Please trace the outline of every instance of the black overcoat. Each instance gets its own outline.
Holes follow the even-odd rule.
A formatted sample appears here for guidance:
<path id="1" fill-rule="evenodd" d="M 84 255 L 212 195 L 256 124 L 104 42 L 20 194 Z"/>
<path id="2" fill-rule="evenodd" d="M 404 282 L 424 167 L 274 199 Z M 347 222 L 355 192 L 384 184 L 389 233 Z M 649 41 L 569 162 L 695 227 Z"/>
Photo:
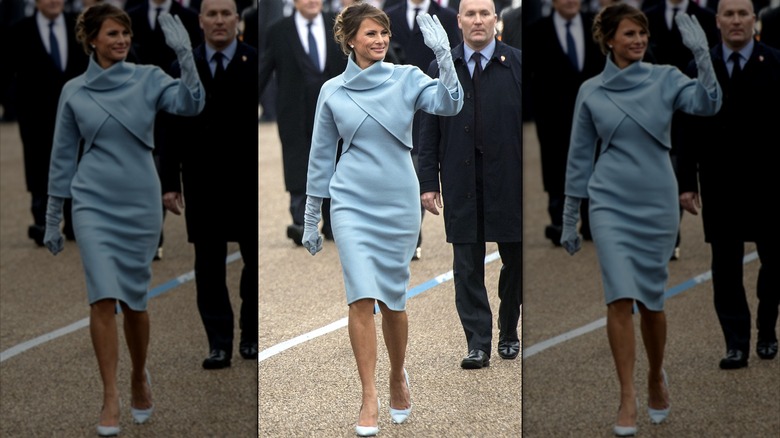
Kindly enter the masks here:
<path id="1" fill-rule="evenodd" d="M 258 166 L 257 91 L 256 75 L 258 62 L 256 49 L 239 42 L 235 55 L 226 68 L 224 80 L 214 81 L 206 59 L 205 46 L 201 45 L 194 50 L 194 57 L 198 72 L 206 92 L 206 108 L 196 117 L 173 117 L 172 125 L 164 129 L 164 143 L 160 152 L 162 185 L 163 193 L 174 191 L 184 193 L 185 215 L 189 243 L 209 239 L 232 241 L 256 238 L 258 213 Z M 173 73 L 178 76 L 178 66 L 174 65 Z"/>
<path id="2" fill-rule="evenodd" d="M 711 51 L 712 62 L 723 93 L 723 103 L 720 111 L 713 117 L 686 117 L 684 126 L 685 140 L 679 150 L 679 192 L 698 192 L 701 196 L 705 241 L 711 242 L 722 237 L 735 238 L 745 241 L 753 241 L 758 237 L 775 236 L 777 224 L 774 199 L 777 185 L 776 172 L 778 139 L 773 130 L 780 118 L 780 51 L 761 43 L 756 42 L 750 58 L 745 65 L 741 80 L 731 83 L 723 55 L 722 46 L 717 44 Z M 689 75 L 697 75 L 695 64 L 690 64 Z"/>
<path id="3" fill-rule="evenodd" d="M 522 186 L 521 55 L 521 51 L 496 40 L 496 50 L 481 75 L 480 102 L 484 150 L 483 159 L 483 173 L 484 241 L 503 242 L 520 242 L 522 238 Z M 445 117 L 422 114 L 418 174 L 422 193 L 440 191 L 443 197 L 445 229 L 449 243 L 477 243 L 477 211 L 474 124 L 475 103 L 471 78 L 461 43 L 451 51 L 457 73 L 465 94 L 463 108 L 457 116 Z M 438 66 L 434 60 L 427 73 L 433 77 L 438 77 Z"/>
<path id="4" fill-rule="evenodd" d="M 82 46 L 75 38 L 75 17 L 65 13 L 68 54 L 67 63 L 63 72 L 57 68 L 42 42 L 36 21 L 36 13 L 17 22 L 10 33 L 12 37 L 3 42 L 3 52 L 8 54 L 2 63 L 6 74 L 14 83 L 14 93 L 18 124 L 23 145 L 26 185 L 31 193 L 45 195 L 48 190 L 48 174 L 58 102 L 63 85 L 69 80 L 85 71 L 89 60 Z"/>
<path id="5" fill-rule="evenodd" d="M 261 94 L 275 71 L 278 84 L 276 108 L 277 112 L 277 126 L 282 146 L 285 185 L 288 192 L 305 193 L 309 154 L 313 129 L 315 109 L 321 86 L 329 79 L 342 73 L 346 66 L 346 57 L 334 40 L 333 33 L 334 16 L 324 12 L 323 16 L 326 33 L 326 62 L 322 72 L 315 69 L 301 42 L 295 25 L 294 14 L 278 21 L 271 26 L 267 35 L 267 43 L 260 63 L 259 84 Z"/>

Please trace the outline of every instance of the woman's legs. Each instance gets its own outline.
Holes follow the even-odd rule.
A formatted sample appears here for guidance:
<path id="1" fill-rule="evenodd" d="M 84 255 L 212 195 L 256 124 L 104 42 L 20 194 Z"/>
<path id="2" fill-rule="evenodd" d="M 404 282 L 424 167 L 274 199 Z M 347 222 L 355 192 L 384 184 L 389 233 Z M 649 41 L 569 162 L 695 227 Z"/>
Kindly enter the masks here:
<path id="1" fill-rule="evenodd" d="M 124 303 L 120 302 L 124 316 L 124 327 L 125 337 L 132 363 L 131 383 L 132 397 L 131 407 L 138 409 L 147 409 L 153 406 L 151 394 L 151 390 L 148 385 L 145 371 L 148 351 L 150 327 L 149 317 L 147 311 L 135 311 L 131 309 Z"/>
<path id="2" fill-rule="evenodd" d="M 93 345 L 96 356 L 103 385 L 103 404 L 99 424 L 103 426 L 119 426 L 119 395 L 117 385 L 118 343 L 118 339 L 115 315 L 115 299 L 105 299 L 93 303 L 90 307 L 90 332 Z"/>
<path id="3" fill-rule="evenodd" d="M 349 304 L 348 329 L 353 352 L 355 357 L 362 386 L 362 404 L 359 419 L 357 424 L 361 426 L 374 426 L 378 424 L 378 417 L 377 392 L 375 382 L 375 372 L 377 356 L 377 349 L 376 334 L 373 311 L 375 303 L 373 299 L 362 299 Z"/>
<path id="4" fill-rule="evenodd" d="M 408 318 L 405 311 L 396 311 L 390 310 L 384 303 L 379 302 L 380 309 L 382 314 L 382 327 L 384 340 L 388 351 L 390 366 L 390 407 L 397 409 L 407 409 L 411 406 L 409 388 L 406 387 L 404 372 L 403 373 L 408 336 Z"/>
<path id="5" fill-rule="evenodd" d="M 607 333 L 620 385 L 620 404 L 616 425 L 621 426 L 636 426 L 637 411 L 636 402 L 636 392 L 633 380 L 633 375 L 635 360 L 635 344 L 632 314 L 633 300 L 627 299 L 620 299 L 607 304 Z"/>
<path id="6" fill-rule="evenodd" d="M 638 303 L 641 316 L 641 328 L 642 336 L 648 360 L 649 369 L 648 372 L 648 404 L 651 408 L 660 410 L 665 409 L 669 406 L 669 395 L 668 390 L 663 383 L 663 377 L 662 373 L 664 354 L 666 339 L 666 320 L 664 311 L 652 311 L 646 308 L 642 303 Z"/>

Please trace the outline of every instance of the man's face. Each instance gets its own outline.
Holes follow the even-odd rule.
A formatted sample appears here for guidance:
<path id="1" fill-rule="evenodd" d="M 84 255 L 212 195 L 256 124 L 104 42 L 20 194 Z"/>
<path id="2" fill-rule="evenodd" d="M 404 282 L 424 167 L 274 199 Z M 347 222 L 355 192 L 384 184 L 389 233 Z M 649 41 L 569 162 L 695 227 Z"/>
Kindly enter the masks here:
<path id="1" fill-rule="evenodd" d="M 310 20 L 314 18 L 321 13 L 322 7 L 322 0 L 294 0 L 294 7 L 305 19 Z"/>
<path id="2" fill-rule="evenodd" d="M 486 46 L 495 37 L 495 27 L 497 20 L 494 4 L 492 0 L 464 0 L 460 2 L 458 18 L 458 24 L 462 32 L 465 43 L 471 48 L 475 50 L 480 50 Z"/>
<path id="3" fill-rule="evenodd" d="M 718 11 L 716 17 L 717 26 L 720 31 L 722 39 L 726 46 L 734 50 L 742 49 L 753 37 L 753 33 L 756 19 L 752 3 L 750 0 L 720 0 L 718 7 Z"/>
<path id="4" fill-rule="evenodd" d="M 44 16 L 49 20 L 53 20 L 63 12 L 64 6 L 64 0 L 36 0 L 35 5 L 37 10 Z"/>
<path id="5" fill-rule="evenodd" d="M 200 26 L 204 33 L 204 39 L 210 46 L 216 49 L 220 49 L 226 47 L 236 38 L 239 20 L 237 12 L 236 5 L 234 0 L 204 0 L 201 6 L 201 11 L 199 17 Z"/>
<path id="6" fill-rule="evenodd" d="M 552 3 L 553 8 L 565 19 L 569 20 L 575 16 L 580 12 L 581 4 L 581 0 L 553 0 Z"/>

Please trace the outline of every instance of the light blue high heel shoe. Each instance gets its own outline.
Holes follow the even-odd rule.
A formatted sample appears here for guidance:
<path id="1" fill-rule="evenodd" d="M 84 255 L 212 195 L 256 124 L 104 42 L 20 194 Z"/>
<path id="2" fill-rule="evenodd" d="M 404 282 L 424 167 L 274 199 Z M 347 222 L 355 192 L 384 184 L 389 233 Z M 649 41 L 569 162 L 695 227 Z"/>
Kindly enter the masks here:
<path id="1" fill-rule="evenodd" d="M 99 424 L 96 426 L 98 436 L 103 437 L 111 437 L 119 435 L 120 431 L 121 431 L 120 426 L 103 426 Z M 121 409 L 121 399 L 120 401 L 120 411 Z"/>
<path id="2" fill-rule="evenodd" d="M 142 424 L 149 420 L 152 414 L 154 409 L 153 405 L 146 409 L 137 409 L 133 407 L 131 402 L 131 414 L 136 424 Z M 148 386 L 151 392 L 151 381 L 150 374 L 147 369 L 145 372 Z"/>
<path id="3" fill-rule="evenodd" d="M 648 404 L 648 413 L 652 424 L 661 424 L 668 416 L 670 412 L 671 407 L 671 403 L 664 409 L 653 409 Z M 662 369 L 662 373 L 664 385 L 667 389 L 668 392 L 669 388 L 666 371 Z"/>
<path id="4" fill-rule="evenodd" d="M 362 437 L 368 437 L 375 436 L 379 433 L 379 428 L 378 424 L 375 426 L 364 426 L 356 425 L 355 428 L 356 435 Z M 378 398 L 377 400 L 378 410 L 380 410 L 382 406 Z"/>
<path id="5" fill-rule="evenodd" d="M 390 414 L 392 422 L 396 424 L 401 424 L 405 422 L 411 413 L 412 407 L 411 401 L 408 409 L 395 409 L 390 406 Z M 408 375 L 407 371 L 404 368 L 404 374 L 407 388 L 411 394 Z"/>
<path id="6" fill-rule="evenodd" d="M 620 426 L 616 424 L 613 428 L 613 432 L 615 436 L 621 437 L 625 437 L 634 436 L 637 434 L 637 425 L 631 426 Z M 638 406 L 638 400 L 635 400 L 636 405 Z"/>

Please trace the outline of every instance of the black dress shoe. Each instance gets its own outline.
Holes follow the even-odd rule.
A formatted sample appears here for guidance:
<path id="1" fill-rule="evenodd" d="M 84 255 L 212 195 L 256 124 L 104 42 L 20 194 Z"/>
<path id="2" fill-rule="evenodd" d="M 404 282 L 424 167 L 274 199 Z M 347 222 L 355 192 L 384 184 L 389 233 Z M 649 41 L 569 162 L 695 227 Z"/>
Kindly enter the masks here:
<path id="1" fill-rule="evenodd" d="M 247 359 L 258 359 L 258 346 L 256 341 L 253 342 L 249 341 L 241 341 L 239 347 L 239 352 L 242 358 Z"/>
<path id="2" fill-rule="evenodd" d="M 461 367 L 465 369 L 479 369 L 489 366 L 489 357 L 487 353 L 479 349 L 475 349 L 470 351 L 468 355 L 463 359 L 461 363 Z"/>
<path id="3" fill-rule="evenodd" d="M 551 240 L 554 246 L 560 247 L 562 243 L 560 243 L 562 231 L 562 226 L 551 225 L 546 225 L 545 232 L 545 237 L 550 240 Z"/>
<path id="4" fill-rule="evenodd" d="M 773 359 L 777 355 L 778 351 L 778 340 L 770 341 L 762 340 L 758 340 L 756 348 L 756 352 L 758 356 L 762 359 Z"/>
<path id="5" fill-rule="evenodd" d="M 514 359 L 518 356 L 520 348 L 520 344 L 519 340 L 509 341 L 511 340 L 500 340 L 498 346 L 498 352 L 499 356 L 503 359 Z"/>
<path id="6" fill-rule="evenodd" d="M 292 224 L 287 226 L 287 237 L 293 240 L 294 243 L 298 246 L 302 246 L 302 240 L 304 229 L 302 225 Z"/>
<path id="7" fill-rule="evenodd" d="M 734 349 L 729 349 L 726 356 L 720 362 L 720 369 L 737 369 L 749 366 L 748 365 L 748 358 L 746 354 L 740 350 Z"/>
<path id="8" fill-rule="evenodd" d="M 204 361 L 202 365 L 204 369 L 209 369 L 209 370 L 226 368 L 231 366 L 231 359 L 229 354 L 225 350 L 215 349 L 210 351 L 210 355 Z"/>
<path id="9" fill-rule="evenodd" d="M 35 241 L 36 245 L 41 247 L 44 246 L 45 227 L 41 225 L 33 224 L 28 227 L 28 237 Z"/>

